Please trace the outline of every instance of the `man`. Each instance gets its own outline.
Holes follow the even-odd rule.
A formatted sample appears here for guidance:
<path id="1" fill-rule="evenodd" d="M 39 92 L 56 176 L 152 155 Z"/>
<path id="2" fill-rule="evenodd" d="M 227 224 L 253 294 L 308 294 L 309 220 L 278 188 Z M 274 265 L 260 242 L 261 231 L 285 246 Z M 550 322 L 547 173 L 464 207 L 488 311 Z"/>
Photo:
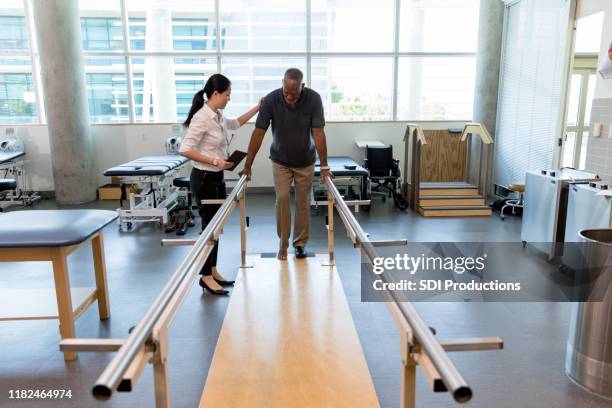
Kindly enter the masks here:
<path id="1" fill-rule="evenodd" d="M 276 211 L 277 231 L 280 241 L 278 255 L 279 260 L 286 260 L 291 230 L 290 190 L 293 181 L 295 184 L 296 208 L 292 242 L 297 259 L 306 257 L 306 246 L 309 236 L 310 208 L 310 195 L 317 152 L 320 160 L 322 183 L 326 176 L 331 176 L 327 162 L 326 139 L 324 129 L 325 124 L 323 107 L 320 95 L 313 90 L 304 87 L 302 72 L 294 67 L 285 72 L 281 88 L 270 93 L 266 96 L 260 109 L 248 148 L 248 154 L 242 174 L 251 177 L 251 166 L 271 121 L 272 125 L 273 142 L 270 149 L 276 197 Z"/>

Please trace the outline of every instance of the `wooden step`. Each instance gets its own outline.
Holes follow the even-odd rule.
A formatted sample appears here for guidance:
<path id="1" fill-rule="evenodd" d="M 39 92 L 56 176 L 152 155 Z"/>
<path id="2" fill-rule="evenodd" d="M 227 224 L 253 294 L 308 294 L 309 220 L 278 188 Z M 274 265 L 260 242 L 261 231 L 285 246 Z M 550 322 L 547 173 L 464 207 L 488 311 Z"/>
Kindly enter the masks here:
<path id="1" fill-rule="evenodd" d="M 450 196 L 427 196 L 421 198 L 419 203 L 423 208 L 436 207 L 461 206 L 485 206 L 485 201 L 484 197 L 479 195 L 454 196 Z"/>
<path id="2" fill-rule="evenodd" d="M 429 182 L 420 184 L 420 197 L 443 196 L 478 196 L 479 192 L 477 187 L 471 184 L 464 182 L 452 182 L 446 183 Z"/>
<path id="3" fill-rule="evenodd" d="M 447 206 L 445 207 L 430 207 L 426 208 L 420 207 L 418 211 L 422 216 L 429 217 L 459 217 L 482 216 L 490 216 L 492 212 L 491 208 L 484 206 Z"/>
<path id="4" fill-rule="evenodd" d="M 458 181 L 460 182 L 420 182 L 420 188 L 422 189 L 449 188 L 476 188 L 476 186 L 470 183 L 464 182 Z"/>
<path id="5" fill-rule="evenodd" d="M 420 195 L 421 199 L 425 197 L 438 196 L 478 196 L 479 192 L 477 188 L 453 188 L 451 189 L 420 189 Z"/>

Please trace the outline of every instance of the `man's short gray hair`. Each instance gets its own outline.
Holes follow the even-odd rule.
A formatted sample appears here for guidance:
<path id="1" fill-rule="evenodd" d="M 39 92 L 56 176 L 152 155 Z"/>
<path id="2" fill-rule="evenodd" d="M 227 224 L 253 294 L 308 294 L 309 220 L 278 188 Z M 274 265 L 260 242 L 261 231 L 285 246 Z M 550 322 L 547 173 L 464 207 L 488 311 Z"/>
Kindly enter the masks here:
<path id="1" fill-rule="evenodd" d="M 303 79 L 303 74 L 299 69 L 295 68 L 290 68 L 288 69 L 287 69 L 284 75 L 284 79 L 287 80 L 295 81 L 301 84 Z"/>

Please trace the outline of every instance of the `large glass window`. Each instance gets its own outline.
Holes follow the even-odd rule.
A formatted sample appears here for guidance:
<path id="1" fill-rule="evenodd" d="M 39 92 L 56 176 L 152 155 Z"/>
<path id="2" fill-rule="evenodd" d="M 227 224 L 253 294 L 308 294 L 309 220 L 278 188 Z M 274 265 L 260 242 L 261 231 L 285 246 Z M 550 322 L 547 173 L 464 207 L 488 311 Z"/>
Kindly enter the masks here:
<path id="1" fill-rule="evenodd" d="M 374 2 L 363 0 L 265 0 L 256 2 L 244 0 L 78 0 L 90 117 L 92 123 L 174 123 L 184 121 L 194 96 L 212 73 L 222 72 L 232 80 L 232 100 L 227 109 L 227 116 L 237 116 L 252 106 L 260 98 L 280 86 L 283 73 L 287 68 L 298 67 L 305 73 L 304 83 L 322 95 L 327 121 L 422 120 L 470 120 L 472 115 L 479 0 L 381 0 Z M 37 59 L 36 45 L 29 38 L 28 22 L 33 18 L 26 15 L 23 0 L 3 0 L 0 6 L 0 119 L 2 123 L 42 122 L 36 111 L 43 113 L 37 66 L 30 61 Z"/>

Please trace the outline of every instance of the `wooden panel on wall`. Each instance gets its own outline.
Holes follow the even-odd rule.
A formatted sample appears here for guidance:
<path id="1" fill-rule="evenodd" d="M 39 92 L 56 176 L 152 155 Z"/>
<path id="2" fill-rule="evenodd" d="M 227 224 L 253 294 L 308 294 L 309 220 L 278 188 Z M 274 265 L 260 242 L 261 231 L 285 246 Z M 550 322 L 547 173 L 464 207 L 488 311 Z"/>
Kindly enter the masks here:
<path id="1" fill-rule="evenodd" d="M 447 130 L 425 130 L 424 133 L 428 143 L 422 147 L 421 154 L 421 168 L 420 182 L 451 182 L 464 181 L 465 177 L 466 157 L 466 150 L 467 144 L 460 141 L 461 133 L 451 133 Z"/>

